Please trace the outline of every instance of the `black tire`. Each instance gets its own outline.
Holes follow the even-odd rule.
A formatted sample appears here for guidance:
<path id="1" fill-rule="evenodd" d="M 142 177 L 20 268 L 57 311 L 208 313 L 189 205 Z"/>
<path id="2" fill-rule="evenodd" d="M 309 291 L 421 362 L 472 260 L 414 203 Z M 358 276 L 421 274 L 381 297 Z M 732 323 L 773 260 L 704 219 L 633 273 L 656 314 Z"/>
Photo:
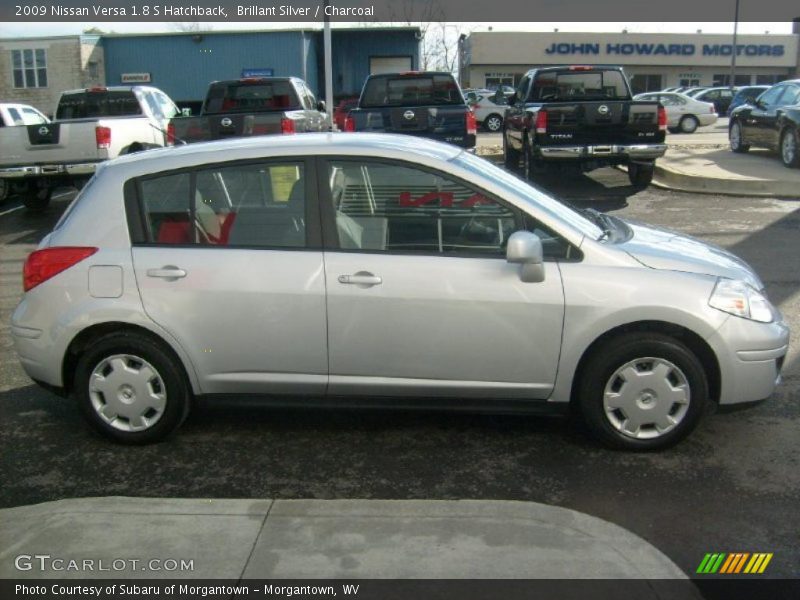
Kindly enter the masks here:
<path id="1" fill-rule="evenodd" d="M 782 164 L 788 168 L 795 168 L 800 167 L 800 144 L 798 144 L 798 132 L 791 127 L 787 127 L 783 131 L 780 138 L 779 152 Z M 787 149 L 786 145 L 791 143 L 791 146 Z"/>
<path id="2" fill-rule="evenodd" d="M 679 123 L 679 129 L 681 133 L 687 134 L 691 134 L 695 132 L 699 126 L 699 122 L 696 117 L 691 115 L 687 115 L 682 117 Z"/>
<path id="3" fill-rule="evenodd" d="M 29 212 L 41 212 L 46 209 L 50 202 L 53 190 L 49 187 L 38 187 L 34 182 L 24 191 L 22 199 L 24 205 Z"/>
<path id="4" fill-rule="evenodd" d="M 491 114 L 484 119 L 483 124 L 484 127 L 487 131 L 495 133 L 496 132 L 501 131 L 503 123 L 503 117 L 497 114 Z"/>
<path id="5" fill-rule="evenodd" d="M 628 164 L 628 175 L 631 185 L 638 189 L 642 189 L 647 187 L 651 184 L 654 174 L 654 163 L 635 163 L 633 162 Z"/>
<path id="6" fill-rule="evenodd" d="M 523 174 L 526 181 L 534 181 L 536 175 L 541 175 L 546 171 L 546 167 L 545 163 L 534 155 L 531 148 L 526 133 L 523 144 L 523 154 L 522 158 L 523 168 Z"/>
<path id="7" fill-rule="evenodd" d="M 519 171 L 520 161 L 520 152 L 509 145 L 507 141 L 507 133 L 504 129 L 503 134 L 503 145 L 504 165 L 507 170 L 515 173 Z"/>
<path id="8" fill-rule="evenodd" d="M 706 410 L 709 403 L 708 381 L 703 366 L 693 352 L 677 339 L 660 333 L 643 333 L 633 332 L 613 338 L 594 351 L 582 372 L 578 384 L 578 403 L 583 420 L 596 440 L 611 448 L 639 451 L 650 451 L 663 449 L 675 444 L 684 438 L 696 427 Z M 645 366 L 650 359 L 671 363 L 678 371 L 688 387 L 687 403 L 677 407 L 684 411 L 673 428 L 650 438 L 642 439 L 622 432 L 612 422 L 612 418 L 617 419 L 616 409 L 607 414 L 604 404 L 604 397 L 607 387 L 613 391 L 616 380 L 615 374 L 621 368 L 640 359 Z M 657 393 L 653 392 L 655 399 L 648 398 L 647 402 L 653 402 L 653 413 L 658 408 L 676 408 L 669 403 L 660 406 Z M 646 435 L 653 435 L 652 429 Z M 669 377 L 675 376 L 671 370 Z M 631 418 L 621 414 L 624 419 Z M 639 395 L 644 396 L 645 390 Z"/>
<path id="9" fill-rule="evenodd" d="M 148 444 L 161 441 L 175 431 L 188 416 L 191 400 L 190 387 L 182 365 L 172 352 L 147 336 L 134 332 L 123 332 L 105 335 L 90 345 L 77 361 L 73 388 L 80 407 L 91 426 L 101 434 L 117 442 L 134 445 Z M 162 384 L 166 394 L 165 406 L 161 415 L 153 424 L 139 431 L 124 431 L 110 424 L 100 416 L 94 407 L 92 395 L 90 391 L 90 381 L 93 371 L 108 358 L 117 355 L 131 355 L 149 363 L 154 369 Z"/>
<path id="10" fill-rule="evenodd" d="M 680 131 L 678 127 L 668 127 L 668 131 L 673 134 L 675 134 L 679 132 Z"/>
<path id="11" fill-rule="evenodd" d="M 743 132 L 740 124 L 738 120 L 734 120 L 730 125 L 729 132 L 729 141 L 731 150 L 736 153 L 746 153 L 750 148 L 749 144 L 744 143 Z M 737 128 L 738 135 L 734 135 L 734 128 Z"/>
<path id="12" fill-rule="evenodd" d="M 4 202 L 10 197 L 12 190 L 12 183 L 6 179 L 0 178 L 0 203 Z"/>

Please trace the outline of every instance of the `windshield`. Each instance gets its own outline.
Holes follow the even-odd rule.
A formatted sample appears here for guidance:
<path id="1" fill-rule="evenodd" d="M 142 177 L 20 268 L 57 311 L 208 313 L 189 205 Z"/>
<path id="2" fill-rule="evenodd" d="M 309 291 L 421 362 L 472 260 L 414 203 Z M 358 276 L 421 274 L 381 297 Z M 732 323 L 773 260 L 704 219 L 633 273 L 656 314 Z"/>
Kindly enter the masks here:
<path id="1" fill-rule="evenodd" d="M 80 92 L 62 95 L 58 105 L 56 118 L 60 120 L 69 119 L 141 115 L 142 111 L 139 103 L 133 92 L 128 90 L 114 91 L 99 91 L 89 90 Z"/>
<path id="2" fill-rule="evenodd" d="M 609 99 L 622 100 L 631 99 L 623 75 L 618 71 L 547 71 L 538 74 L 530 95 L 529 101 L 568 100 L 605 100 Z"/>
<path id="3" fill-rule="evenodd" d="M 452 160 L 455 164 L 473 173 L 490 179 L 509 193 L 544 211 L 555 219 L 564 223 L 586 236 L 596 240 L 607 237 L 604 226 L 597 223 L 591 215 L 553 198 L 540 189 L 527 183 L 505 170 L 484 159 L 467 152 L 462 152 Z"/>
<path id="4" fill-rule="evenodd" d="M 300 104 L 293 87 L 289 81 L 253 82 L 235 82 L 216 84 L 210 87 L 203 114 L 259 111 L 282 110 L 299 108 Z"/>
<path id="5" fill-rule="evenodd" d="M 365 108 L 383 106 L 459 105 L 464 104 L 464 99 L 459 88 L 453 77 L 445 74 L 439 75 L 422 74 L 411 76 L 401 75 L 372 77 L 367 81 L 364 91 L 361 106 Z"/>

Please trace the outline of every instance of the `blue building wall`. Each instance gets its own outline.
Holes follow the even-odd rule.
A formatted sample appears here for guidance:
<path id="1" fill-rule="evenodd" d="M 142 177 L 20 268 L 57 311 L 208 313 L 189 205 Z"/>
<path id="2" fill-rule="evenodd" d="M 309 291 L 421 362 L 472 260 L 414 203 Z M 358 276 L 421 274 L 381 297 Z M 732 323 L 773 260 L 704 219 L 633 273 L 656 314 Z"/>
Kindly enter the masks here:
<path id="1" fill-rule="evenodd" d="M 163 90 L 176 101 L 203 100 L 210 81 L 240 78 L 243 69 L 273 69 L 275 76 L 296 76 L 304 79 L 321 98 L 324 94 L 324 53 L 323 33 L 318 30 L 298 30 L 292 31 L 176 33 L 172 34 L 103 36 L 107 85 L 120 85 L 122 73 L 151 73 L 151 85 Z M 411 56 L 414 69 L 419 63 L 419 45 L 415 30 L 362 29 L 353 30 L 332 30 L 334 96 L 358 95 L 369 72 L 370 56 Z"/>

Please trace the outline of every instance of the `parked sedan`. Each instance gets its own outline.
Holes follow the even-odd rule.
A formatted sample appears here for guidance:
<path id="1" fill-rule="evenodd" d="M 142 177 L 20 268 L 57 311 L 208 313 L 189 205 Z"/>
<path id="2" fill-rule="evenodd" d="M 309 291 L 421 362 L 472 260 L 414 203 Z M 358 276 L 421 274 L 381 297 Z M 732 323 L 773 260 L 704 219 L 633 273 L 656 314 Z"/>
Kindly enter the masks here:
<path id="1" fill-rule="evenodd" d="M 729 107 L 738 88 L 722 87 L 715 87 L 702 90 L 691 95 L 695 100 L 713 103 L 716 108 L 716 112 L 721 115 L 726 115 Z"/>
<path id="2" fill-rule="evenodd" d="M 744 104 L 751 104 L 756 98 L 770 87 L 769 85 L 756 85 L 754 86 L 748 86 L 740 88 L 739 89 L 734 96 L 727 110 L 727 116 L 730 116 L 735 108 Z"/>
<path id="3" fill-rule="evenodd" d="M 778 152 L 784 165 L 791 168 L 800 166 L 800 138 L 800 79 L 780 83 L 763 92 L 753 103 L 740 106 L 732 112 L 729 124 L 729 134 L 730 146 L 733 151 L 739 153 L 747 152 L 751 146 L 767 148 Z"/>
<path id="4" fill-rule="evenodd" d="M 410 136 L 354 133 L 247 138 L 143 152 L 106 163 L 24 265 L 24 296 L 12 316 L 11 333 L 24 370 L 48 389 L 73 396 L 94 429 L 122 443 L 145 443 L 163 439 L 184 421 L 195 397 L 245 396 L 301 406 L 338 404 L 486 410 L 504 412 L 566 412 L 572 403 L 598 439 L 613 447 L 644 451 L 674 444 L 694 428 L 710 403 L 737 404 L 767 398 L 777 385 L 790 330 L 765 295 L 762 282 L 750 267 L 729 252 L 689 237 L 593 211 L 574 211 L 503 169 L 456 146 Z"/>
<path id="5" fill-rule="evenodd" d="M 714 124 L 717 120 L 717 114 L 713 104 L 699 101 L 683 94 L 676 93 L 652 92 L 636 95 L 633 100 L 652 101 L 658 101 L 665 108 L 667 115 L 667 125 L 670 132 L 694 133 L 699 126 L 706 126 Z"/>
<path id="6" fill-rule="evenodd" d="M 477 123 L 485 128 L 488 132 L 497 132 L 502 129 L 504 113 L 508 103 L 506 98 L 503 94 L 499 94 L 487 90 L 487 91 L 476 93 L 473 101 L 468 100 L 470 107 L 475 115 Z"/>

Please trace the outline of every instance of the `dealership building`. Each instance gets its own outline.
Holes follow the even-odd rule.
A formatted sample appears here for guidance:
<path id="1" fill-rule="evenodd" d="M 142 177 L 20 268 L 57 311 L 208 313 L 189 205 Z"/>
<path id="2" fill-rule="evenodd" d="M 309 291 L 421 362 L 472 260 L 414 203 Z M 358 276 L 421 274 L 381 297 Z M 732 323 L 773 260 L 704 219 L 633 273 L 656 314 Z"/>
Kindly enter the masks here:
<path id="1" fill-rule="evenodd" d="M 629 77 L 635 93 L 657 90 L 672 86 L 716 86 L 729 84 L 733 49 L 732 35 L 695 33 L 691 34 L 602 33 L 536 32 L 489 32 L 474 32 L 460 41 L 461 75 L 463 87 L 495 87 L 501 85 L 515 86 L 527 70 L 533 67 L 567 64 L 609 64 L 622 66 Z M 772 84 L 798 75 L 800 26 L 795 22 L 793 35 L 739 35 L 736 44 L 735 85 Z"/>
<path id="2" fill-rule="evenodd" d="M 324 59 L 322 30 L 308 29 L 249 31 L 201 31 L 141 34 L 94 34 L 52 37 L 0 39 L 0 96 L 4 101 L 30 104 L 48 114 L 53 113 L 60 94 L 63 90 L 102 85 L 152 85 L 163 90 L 180 105 L 198 108 L 211 81 L 264 76 L 293 76 L 303 78 L 320 97 L 324 95 Z M 332 29 L 333 69 L 334 98 L 358 95 L 368 74 L 381 72 L 415 70 L 419 64 L 420 29 L 416 27 L 359 27 Z"/>

